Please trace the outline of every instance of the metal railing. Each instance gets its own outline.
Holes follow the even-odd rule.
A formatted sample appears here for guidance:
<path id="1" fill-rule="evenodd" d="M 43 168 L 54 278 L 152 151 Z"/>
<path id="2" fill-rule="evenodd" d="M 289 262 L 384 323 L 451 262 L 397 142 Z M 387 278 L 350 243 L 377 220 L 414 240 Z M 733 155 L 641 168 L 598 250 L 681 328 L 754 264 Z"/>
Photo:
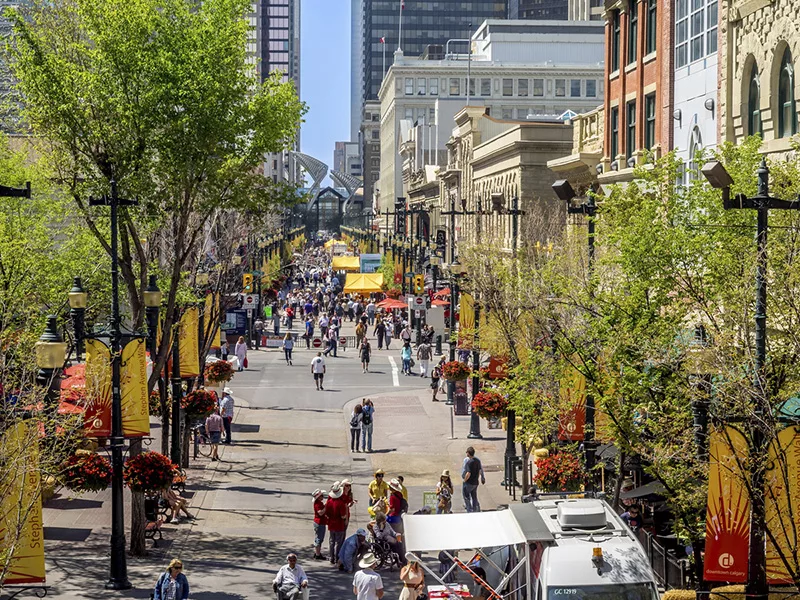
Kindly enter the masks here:
<path id="1" fill-rule="evenodd" d="M 640 528 L 636 534 L 644 549 L 655 575 L 657 582 L 666 589 L 690 589 L 694 588 L 693 573 L 688 560 L 678 558 L 656 540 L 654 535 Z"/>

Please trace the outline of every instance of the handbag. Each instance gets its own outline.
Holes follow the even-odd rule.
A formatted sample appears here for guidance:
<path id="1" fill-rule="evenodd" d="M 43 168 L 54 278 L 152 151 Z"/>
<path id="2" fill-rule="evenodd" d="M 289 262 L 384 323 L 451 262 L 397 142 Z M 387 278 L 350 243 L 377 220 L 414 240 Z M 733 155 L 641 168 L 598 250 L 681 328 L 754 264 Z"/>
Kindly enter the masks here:
<path id="1" fill-rule="evenodd" d="M 243 360 L 243 366 L 244 368 L 248 368 L 248 360 L 246 356 Z"/>

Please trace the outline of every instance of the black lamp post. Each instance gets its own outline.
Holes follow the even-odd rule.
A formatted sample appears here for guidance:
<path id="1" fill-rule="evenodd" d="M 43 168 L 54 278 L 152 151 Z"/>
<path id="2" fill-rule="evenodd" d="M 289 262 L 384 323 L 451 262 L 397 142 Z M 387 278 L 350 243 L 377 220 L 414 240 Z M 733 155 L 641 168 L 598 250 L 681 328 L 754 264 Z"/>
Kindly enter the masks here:
<path id="1" fill-rule="evenodd" d="M 80 362 L 82 354 L 84 350 L 85 330 L 85 312 L 88 300 L 88 295 L 82 287 L 80 277 L 74 277 L 74 281 L 73 286 L 68 294 L 68 298 L 70 307 L 70 315 L 72 323 L 75 340 L 76 361 Z"/>
<path id="2" fill-rule="evenodd" d="M 36 381 L 38 385 L 46 390 L 45 399 L 45 412 L 50 417 L 56 414 L 60 397 L 60 372 L 66 360 L 66 344 L 59 333 L 56 315 L 48 315 L 46 329 L 40 337 L 35 346 L 36 360 L 38 368 Z M 48 431 L 48 437 L 55 432 Z"/>
<path id="3" fill-rule="evenodd" d="M 800 201 L 786 201 L 769 195 L 769 170 L 763 157 L 757 172 L 758 182 L 757 195 L 749 198 L 739 193 L 731 200 L 730 190 L 733 180 L 721 163 L 714 161 L 706 163 L 701 171 L 713 188 L 722 189 L 723 209 L 753 209 L 757 211 L 757 254 L 755 320 L 755 338 L 754 391 L 755 405 L 754 414 L 749 424 L 754 452 L 762 456 L 766 452 L 769 442 L 765 437 L 763 428 L 764 417 L 771 409 L 767 395 L 769 390 L 764 371 L 766 361 L 767 315 L 767 248 L 768 214 L 770 209 L 785 209 L 800 210 Z M 769 592 L 766 569 L 765 530 L 765 477 L 764 466 L 751 469 L 750 480 L 751 498 L 749 553 L 746 596 L 754 600 L 767 600 Z"/>
<path id="4" fill-rule="evenodd" d="M 588 242 L 588 262 L 589 280 L 591 283 L 593 271 L 595 252 L 595 219 L 597 211 L 594 190 L 587 191 L 586 201 L 578 205 L 573 205 L 571 201 L 577 196 L 568 180 L 559 180 L 553 183 L 552 188 L 560 199 L 566 202 L 568 214 L 582 214 L 587 216 Z M 585 400 L 585 419 L 584 438 L 583 442 L 586 470 L 590 474 L 587 483 L 588 491 L 595 491 L 594 470 L 596 463 L 595 420 L 595 405 L 593 395 L 587 390 Z"/>
<path id="5" fill-rule="evenodd" d="M 157 352 L 157 333 L 160 307 L 163 295 L 157 284 L 157 279 L 156 275 L 150 275 L 148 286 L 144 292 L 144 299 L 146 320 L 147 324 L 148 342 L 151 359 L 154 363 Z"/>
<path id="6" fill-rule="evenodd" d="M 459 299 L 459 291 L 458 280 L 463 272 L 463 267 L 456 258 L 449 266 L 450 276 L 451 274 L 450 296 L 449 327 L 450 331 L 449 348 L 449 362 L 455 361 L 455 349 L 457 341 L 455 338 L 456 332 L 456 312 Z M 454 405 L 455 381 L 447 381 L 447 399 L 446 404 L 450 405 Z"/>
<path id="7" fill-rule="evenodd" d="M 478 392 L 480 377 L 479 373 L 480 365 L 479 332 L 480 308 L 476 301 L 474 305 L 475 323 L 475 330 L 473 342 L 472 358 L 473 362 L 472 394 L 471 399 L 473 402 Z M 470 439 L 482 439 L 482 435 L 480 429 L 480 417 L 472 408 L 472 401 L 470 407 L 470 431 L 467 437 Z"/>
<path id="8" fill-rule="evenodd" d="M 180 424 L 181 422 L 181 402 L 183 394 L 181 373 L 180 370 L 180 343 L 179 339 L 180 321 L 180 314 L 176 307 L 173 327 L 171 385 L 172 391 L 172 412 L 170 458 L 173 463 L 177 465 L 181 464 Z"/>
<path id="9" fill-rule="evenodd" d="M 105 588 L 118 590 L 129 589 L 131 585 L 127 577 L 127 569 L 125 545 L 123 481 L 122 477 L 124 437 L 123 433 L 121 399 L 121 331 L 119 299 L 118 254 L 118 206 L 136 205 L 136 201 L 123 199 L 118 197 L 116 180 L 110 180 L 111 194 L 89 199 L 90 206 L 110 206 L 110 211 L 112 303 L 111 308 L 111 349 L 112 389 L 112 412 L 110 445 L 112 460 L 112 520 L 110 576 Z"/>

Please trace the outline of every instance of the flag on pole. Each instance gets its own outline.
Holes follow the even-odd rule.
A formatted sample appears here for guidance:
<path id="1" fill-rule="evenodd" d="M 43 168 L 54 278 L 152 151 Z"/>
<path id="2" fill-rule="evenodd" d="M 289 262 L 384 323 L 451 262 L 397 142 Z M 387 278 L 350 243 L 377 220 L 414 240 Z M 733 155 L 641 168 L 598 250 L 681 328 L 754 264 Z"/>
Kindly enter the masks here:
<path id="1" fill-rule="evenodd" d="M 405 8 L 405 1 L 403 0 L 401 0 L 401 10 L 404 10 Z"/>
<path id="2" fill-rule="evenodd" d="M 386 44 L 385 37 L 381 37 L 380 39 L 380 43 L 382 44 Z"/>

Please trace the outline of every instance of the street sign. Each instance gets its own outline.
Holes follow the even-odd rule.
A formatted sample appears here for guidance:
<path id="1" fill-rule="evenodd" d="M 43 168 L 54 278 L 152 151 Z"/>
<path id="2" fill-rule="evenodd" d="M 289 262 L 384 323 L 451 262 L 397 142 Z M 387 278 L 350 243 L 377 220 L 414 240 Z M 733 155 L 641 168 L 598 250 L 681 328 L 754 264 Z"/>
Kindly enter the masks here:
<path id="1" fill-rule="evenodd" d="M 406 273 L 405 276 L 406 279 L 410 279 L 414 277 L 415 275 L 415 273 L 413 272 L 408 272 L 410 273 Z"/>
<path id="2" fill-rule="evenodd" d="M 416 307 L 420 307 L 420 308 L 425 306 L 426 302 L 425 298 L 422 296 L 415 296 L 414 299 L 414 306 Z"/>
<path id="3" fill-rule="evenodd" d="M 312 342 L 313 347 L 316 348 L 320 348 L 322 345 L 322 340 L 319 338 L 314 338 Z"/>
<path id="4" fill-rule="evenodd" d="M 259 294 L 242 294 L 242 304 L 241 308 L 251 310 L 257 308 L 259 300 Z"/>
<path id="5" fill-rule="evenodd" d="M 339 343 L 341 346 L 345 346 L 347 342 L 347 338 L 343 336 L 342 335 L 339 339 Z"/>
<path id="6" fill-rule="evenodd" d="M 424 316 L 425 312 L 424 310 L 415 310 L 415 317 L 418 319 L 422 318 Z"/>

